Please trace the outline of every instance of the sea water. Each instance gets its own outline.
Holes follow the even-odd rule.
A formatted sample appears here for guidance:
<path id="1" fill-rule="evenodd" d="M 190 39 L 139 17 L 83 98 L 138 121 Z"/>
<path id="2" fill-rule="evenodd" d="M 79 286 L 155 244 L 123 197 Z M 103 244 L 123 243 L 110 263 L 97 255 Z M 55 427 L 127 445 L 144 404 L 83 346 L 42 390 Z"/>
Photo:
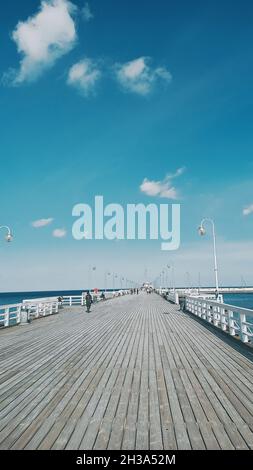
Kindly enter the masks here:
<path id="1" fill-rule="evenodd" d="M 23 300 L 43 298 L 53 297 L 66 296 L 79 296 L 88 289 L 81 289 L 83 290 L 55 291 L 44 291 L 22 292 L 4 293 L 0 293 L 0 305 L 9 305 L 13 304 L 22 303 Z M 111 291 L 114 289 L 107 289 L 107 291 Z"/>

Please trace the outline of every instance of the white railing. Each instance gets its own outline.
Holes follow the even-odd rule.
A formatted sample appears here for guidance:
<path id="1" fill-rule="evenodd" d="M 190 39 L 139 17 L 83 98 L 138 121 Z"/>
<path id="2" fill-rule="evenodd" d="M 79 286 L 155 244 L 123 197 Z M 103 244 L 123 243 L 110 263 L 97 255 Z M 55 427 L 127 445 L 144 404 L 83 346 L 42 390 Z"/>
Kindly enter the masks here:
<path id="1" fill-rule="evenodd" d="M 8 327 L 8 326 L 20 323 L 21 314 L 21 310 L 22 304 L 14 304 L 10 305 L 6 305 L 0 306 L 0 327 Z"/>
<path id="2" fill-rule="evenodd" d="M 58 313 L 59 308 L 59 304 L 58 300 L 52 299 L 53 300 L 45 299 L 47 300 L 41 299 L 37 299 L 35 300 L 27 300 L 23 301 L 22 307 L 28 314 L 28 318 L 38 318 L 44 316 L 52 315 L 53 314 Z"/>
<path id="3" fill-rule="evenodd" d="M 34 299 L 32 300 L 26 300 L 21 303 L 17 304 L 7 305 L 0 306 L 0 327 L 7 327 L 20 324 L 21 323 L 26 323 L 30 319 L 42 317 L 58 313 L 59 305 L 58 300 L 40 299 Z"/>
<path id="4" fill-rule="evenodd" d="M 27 323 L 27 321 L 54 314 L 58 313 L 60 305 L 67 306 L 74 306 L 78 305 L 85 306 L 85 293 L 81 295 L 71 296 L 65 296 L 61 297 L 62 301 L 61 302 L 59 297 L 53 297 L 34 299 L 28 299 L 18 304 L 0 306 L 0 327 L 7 327 L 15 325 Z M 118 292 L 105 292 L 105 299 L 109 299 L 119 295 L 125 294 L 130 292 L 125 290 Z M 94 302 L 102 301 L 99 293 L 90 292 Z"/>
<path id="5" fill-rule="evenodd" d="M 232 336 L 239 336 L 242 342 L 246 343 L 251 342 L 251 338 L 253 337 L 253 310 L 247 309 L 226 304 L 215 301 L 190 296 L 186 296 L 185 301 L 185 309 L 195 315 L 203 319 L 226 332 Z"/>
<path id="6" fill-rule="evenodd" d="M 85 303 L 85 297 L 81 295 L 77 295 L 75 296 L 64 296 L 63 295 L 62 300 L 63 298 L 62 303 L 64 305 L 70 306 L 75 305 L 82 305 L 82 307 Z"/>
<path id="7" fill-rule="evenodd" d="M 62 299 L 62 304 L 65 306 L 72 306 L 79 305 L 84 306 L 85 304 L 85 299 L 86 293 L 82 294 L 84 295 L 67 296 L 63 296 Z M 101 301 L 101 296 L 100 298 L 101 293 L 98 293 L 96 294 L 90 291 L 93 301 L 97 302 Z M 106 301 L 107 300 L 115 296 L 116 295 L 112 292 L 104 292 L 105 296 Z"/>

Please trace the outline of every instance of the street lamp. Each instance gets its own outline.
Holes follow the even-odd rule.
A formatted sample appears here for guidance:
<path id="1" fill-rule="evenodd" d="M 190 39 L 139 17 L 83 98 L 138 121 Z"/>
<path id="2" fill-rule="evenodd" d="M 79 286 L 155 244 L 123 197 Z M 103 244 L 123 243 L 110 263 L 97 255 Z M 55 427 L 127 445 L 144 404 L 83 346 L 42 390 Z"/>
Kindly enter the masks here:
<path id="1" fill-rule="evenodd" d="M 0 226 L 0 229 L 3 229 L 7 231 L 7 236 L 6 234 L 5 238 L 7 242 L 11 242 L 13 240 L 13 236 L 9 227 L 7 226 Z"/>
<path id="2" fill-rule="evenodd" d="M 186 284 L 190 290 L 192 287 L 191 276 L 189 272 L 187 272 L 185 273 L 186 277 Z"/>
<path id="3" fill-rule="evenodd" d="M 89 265 L 88 275 L 88 279 L 89 289 L 93 289 L 92 284 L 93 286 L 93 272 L 97 271 L 96 270 L 96 266 L 93 266 Z"/>
<path id="4" fill-rule="evenodd" d="M 206 233 L 206 231 L 204 225 L 206 222 L 211 223 L 212 227 L 213 241 L 214 261 L 215 280 L 216 292 L 216 299 L 218 296 L 219 292 L 218 273 L 217 261 L 216 246 L 216 242 L 215 227 L 213 219 L 205 218 L 201 221 L 201 223 L 198 229 L 199 233 L 200 236 L 204 236 Z"/>
<path id="5" fill-rule="evenodd" d="M 115 273 L 113 273 L 113 290 L 115 290 L 115 279 L 119 278 L 117 277 L 119 276 Z"/>
<path id="6" fill-rule="evenodd" d="M 106 278 L 107 280 L 107 276 L 111 276 L 111 272 L 107 272 L 106 274 Z M 111 286 L 111 283 L 110 284 Z"/>
<path id="7" fill-rule="evenodd" d="M 174 263 L 171 265 L 167 265 L 167 268 L 170 269 L 171 269 L 172 283 L 173 291 L 175 291 L 175 276 L 174 267 Z"/>
<path id="8" fill-rule="evenodd" d="M 164 269 L 161 274 L 162 278 L 162 289 L 164 286 Z"/>
<path id="9" fill-rule="evenodd" d="M 105 292 L 107 292 L 108 284 L 107 280 L 107 276 L 110 276 L 111 273 L 110 273 L 106 271 L 105 270 L 104 277 L 104 282 L 105 286 L 104 284 L 105 290 Z"/>

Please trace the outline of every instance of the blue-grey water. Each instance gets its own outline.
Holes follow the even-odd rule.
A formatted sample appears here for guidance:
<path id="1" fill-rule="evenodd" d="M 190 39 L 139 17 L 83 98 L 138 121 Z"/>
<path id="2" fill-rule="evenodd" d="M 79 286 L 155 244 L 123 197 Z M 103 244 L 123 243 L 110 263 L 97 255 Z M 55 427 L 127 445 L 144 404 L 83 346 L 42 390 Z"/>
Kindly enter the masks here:
<path id="1" fill-rule="evenodd" d="M 231 293 L 227 294 L 223 294 L 223 297 L 224 303 L 244 308 L 252 309 L 253 311 L 253 293 L 244 293 L 234 294 Z"/>
<path id="2" fill-rule="evenodd" d="M 80 295 L 84 290 L 71 290 L 67 291 L 48 291 L 26 292 L 2 293 L 0 293 L 0 305 L 6 305 L 18 303 L 22 302 L 25 299 L 29 299 L 47 297 L 55 296 L 72 295 Z M 237 294 L 224 294 L 223 297 L 225 303 L 236 306 L 246 308 L 253 309 L 253 293 L 241 293 Z"/>
<path id="3" fill-rule="evenodd" d="M 49 297 L 68 296 L 81 295 L 84 290 L 76 290 L 62 291 L 58 290 L 60 291 L 48 291 L 26 292 L 22 292 L 4 293 L 0 293 L 0 306 L 3 305 L 8 305 L 13 304 L 20 303 L 24 300 L 42 298 Z M 107 289 L 107 291 L 113 290 L 111 289 Z"/>

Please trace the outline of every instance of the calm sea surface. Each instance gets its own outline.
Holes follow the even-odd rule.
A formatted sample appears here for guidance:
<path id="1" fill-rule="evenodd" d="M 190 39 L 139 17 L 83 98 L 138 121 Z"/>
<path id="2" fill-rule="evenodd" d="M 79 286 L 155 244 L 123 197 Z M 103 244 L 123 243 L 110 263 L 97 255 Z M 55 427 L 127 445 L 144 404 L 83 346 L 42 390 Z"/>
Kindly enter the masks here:
<path id="1" fill-rule="evenodd" d="M 37 298 L 54 296 L 73 295 L 81 295 L 82 290 L 74 290 L 70 291 L 47 291 L 12 293 L 0 293 L 0 305 L 5 305 L 19 303 L 26 299 L 30 299 Z M 245 308 L 253 309 L 253 293 L 251 294 L 239 293 L 241 294 L 224 294 L 223 297 L 225 303 Z"/>
<path id="2" fill-rule="evenodd" d="M 0 293 L 0 305 L 8 305 L 13 304 L 20 303 L 24 300 L 39 298 L 64 296 L 73 295 L 71 296 L 77 295 L 81 295 L 84 290 L 72 290 L 68 291 L 46 291 L 28 292 L 24 292 L 4 293 Z M 106 290 L 110 291 L 110 289 Z"/>
<path id="3" fill-rule="evenodd" d="M 224 294 L 223 297 L 224 303 L 250 309 L 253 309 L 253 293 L 241 293 L 239 294 Z"/>

